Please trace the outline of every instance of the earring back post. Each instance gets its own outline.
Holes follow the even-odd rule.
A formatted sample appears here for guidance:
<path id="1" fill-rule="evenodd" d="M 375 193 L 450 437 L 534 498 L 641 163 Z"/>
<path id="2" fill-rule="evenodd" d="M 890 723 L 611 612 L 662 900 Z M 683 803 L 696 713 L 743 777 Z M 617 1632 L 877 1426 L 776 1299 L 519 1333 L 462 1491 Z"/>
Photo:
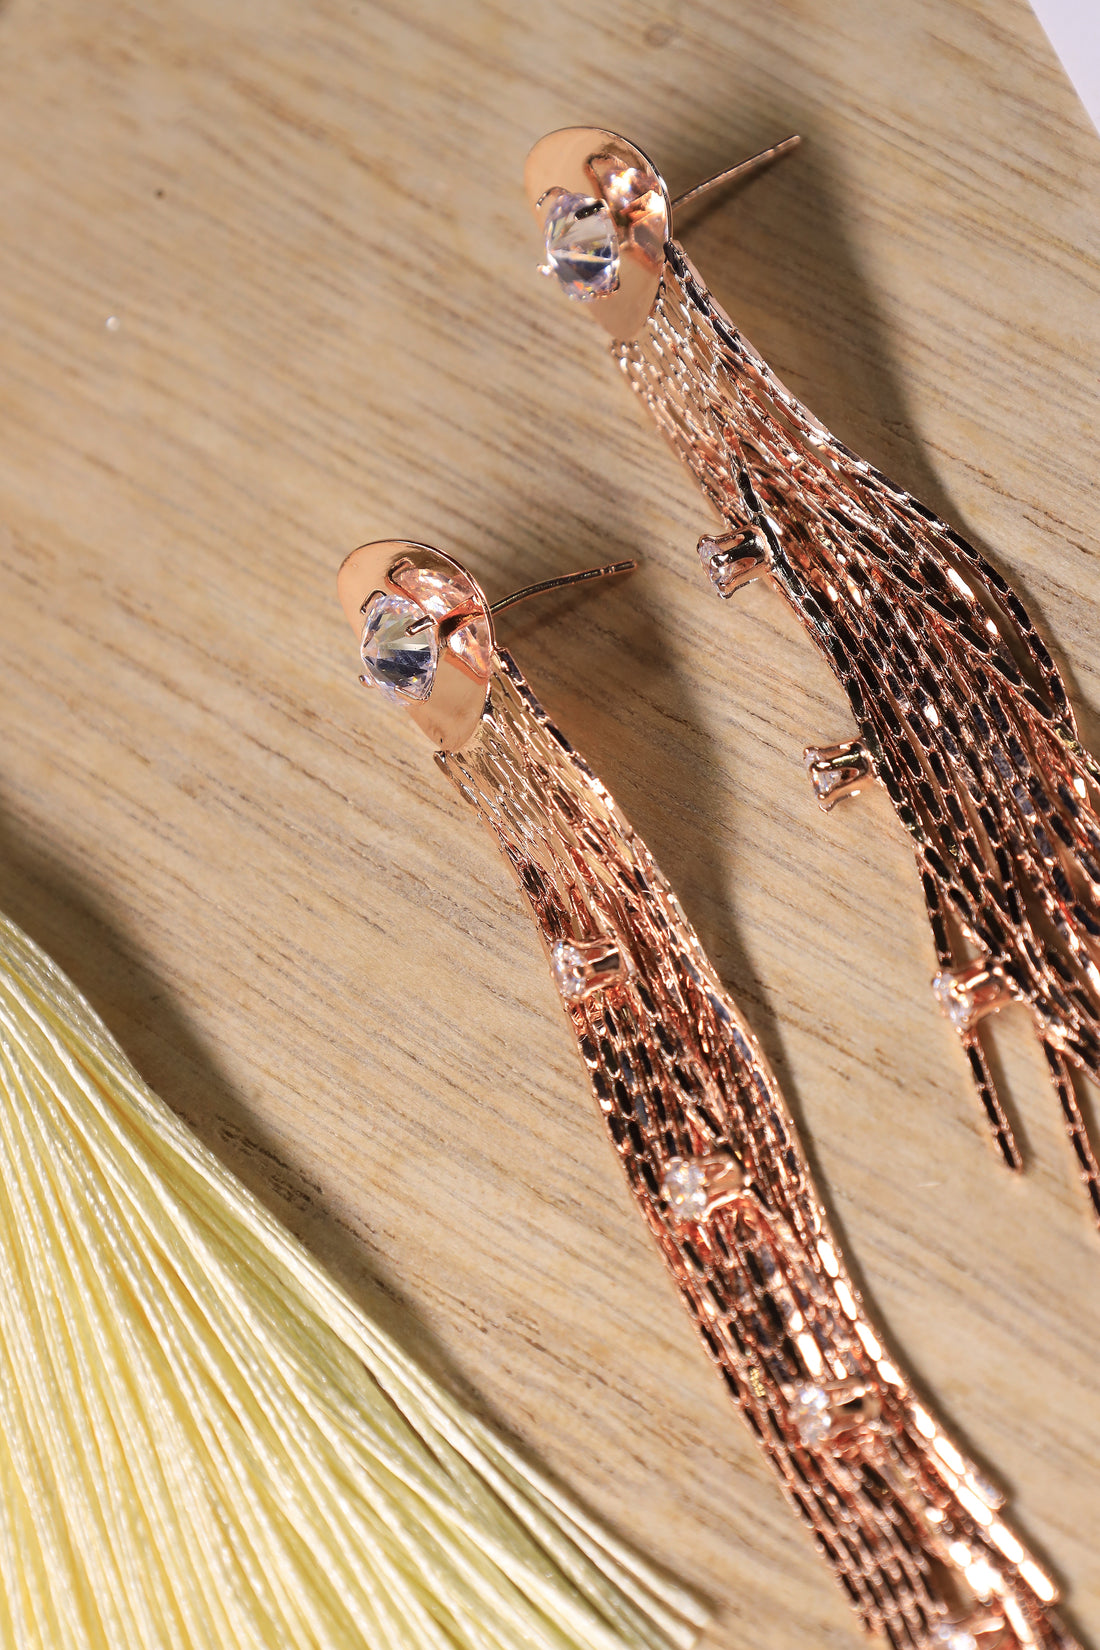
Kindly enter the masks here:
<path id="1" fill-rule="evenodd" d="M 538 582 L 514 592 L 492 604 L 489 610 L 494 616 L 534 596 L 590 580 L 617 576 L 636 570 L 638 566 L 637 560 L 629 559 L 617 563 L 582 570 L 566 575 Z"/>
<path id="2" fill-rule="evenodd" d="M 617 576 L 636 570 L 639 564 L 636 560 L 632 559 L 583 570 L 535 583 L 512 593 L 492 604 L 488 610 L 491 615 L 495 616 L 532 597 L 593 579 Z M 408 635 L 417 635 L 435 622 L 429 614 L 408 626 Z"/>
<path id="3" fill-rule="evenodd" d="M 800 134 L 792 134 L 780 142 L 705 180 L 674 199 L 671 204 L 673 213 L 697 200 L 714 189 L 748 178 L 794 150 L 802 142 Z"/>

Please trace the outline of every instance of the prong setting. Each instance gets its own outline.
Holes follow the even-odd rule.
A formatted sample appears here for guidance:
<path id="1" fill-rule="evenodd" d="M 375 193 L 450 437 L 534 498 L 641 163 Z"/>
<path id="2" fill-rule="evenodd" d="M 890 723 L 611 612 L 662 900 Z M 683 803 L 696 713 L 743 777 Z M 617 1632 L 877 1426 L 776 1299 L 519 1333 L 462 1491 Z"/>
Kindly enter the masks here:
<path id="1" fill-rule="evenodd" d="M 932 979 L 932 989 L 945 1015 L 960 1035 L 968 1036 L 981 1020 L 1009 1005 L 1015 1000 L 1013 991 L 1002 966 L 986 957 L 952 970 L 942 970 Z"/>
<path id="2" fill-rule="evenodd" d="M 608 938 L 589 941 L 558 941 L 551 948 L 551 969 L 556 983 L 566 1005 L 575 1006 L 593 994 L 625 979 L 628 971 L 624 955 L 616 941 Z"/>
<path id="3" fill-rule="evenodd" d="M 1001 1650 L 1008 1645 L 1008 1624 L 1000 1614 L 984 1613 L 959 1620 L 943 1619 L 933 1624 L 928 1635 L 933 1650 Z"/>
<path id="4" fill-rule="evenodd" d="M 827 746 L 805 748 L 802 757 L 821 811 L 828 812 L 842 799 L 855 796 L 874 779 L 874 772 L 871 757 L 863 741 L 858 739 Z"/>
<path id="5" fill-rule="evenodd" d="M 717 1211 L 734 1203 L 745 1193 L 746 1181 L 742 1165 L 732 1153 L 720 1152 L 697 1157 L 673 1157 L 667 1164 L 660 1186 L 672 1221 L 677 1225 L 703 1225 Z"/>
<path id="6" fill-rule="evenodd" d="M 704 535 L 699 541 L 698 552 L 705 570 L 721 598 L 728 599 L 745 585 L 767 575 L 769 570 L 770 552 L 764 530 L 750 523 L 721 536 Z"/>
<path id="7" fill-rule="evenodd" d="M 788 1416 L 803 1446 L 807 1448 L 816 1448 L 864 1433 L 876 1423 L 881 1412 L 881 1404 L 875 1389 L 857 1376 L 846 1379 L 819 1383 L 805 1382 L 788 1395 Z"/>

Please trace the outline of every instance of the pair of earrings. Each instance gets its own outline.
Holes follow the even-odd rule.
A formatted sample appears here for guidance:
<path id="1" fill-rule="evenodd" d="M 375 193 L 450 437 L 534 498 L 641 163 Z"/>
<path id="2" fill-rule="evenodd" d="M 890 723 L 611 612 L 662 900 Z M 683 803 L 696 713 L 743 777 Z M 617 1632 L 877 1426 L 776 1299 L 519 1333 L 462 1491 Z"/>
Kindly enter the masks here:
<path id="1" fill-rule="evenodd" d="M 366 682 L 405 705 L 435 748 L 438 765 L 495 836 L 532 910 L 597 1102 L 634 1194 L 716 1367 L 864 1623 L 902 1650 L 1067 1650 L 1074 1643 L 1051 1609 L 1057 1589 L 1001 1517 L 1002 1498 L 936 1423 L 872 1323 L 848 1273 L 776 1081 L 651 854 L 594 774 L 545 714 L 510 655 L 496 644 L 494 613 L 557 579 L 491 606 L 475 579 L 453 559 L 423 545 L 394 540 L 357 549 L 339 571 L 339 599 L 359 638 Z M 608 131 L 574 128 L 543 139 L 528 158 L 527 188 L 546 237 L 547 270 L 611 332 L 615 357 L 724 518 L 725 532 L 703 536 L 699 553 L 721 596 L 766 576 L 786 595 L 848 690 L 860 738 L 806 753 L 811 780 L 825 809 L 873 779 L 883 783 L 914 842 L 940 964 L 935 988 L 961 1037 L 1004 1158 L 1016 1168 L 1020 1157 L 990 1077 L 978 1030 L 983 1017 L 1015 1000 L 1030 1009 L 1098 1215 L 1100 1180 L 1077 1105 L 1070 1069 L 1100 1070 L 1100 825 L 1094 812 L 1099 770 L 1080 746 L 1060 677 L 1016 596 L 966 542 L 841 445 L 800 406 L 716 306 L 671 235 L 672 204 L 663 181 L 643 153 Z M 716 180 L 727 180 L 789 148 L 792 140 Z M 625 572 L 629 562 L 572 577 Z"/>

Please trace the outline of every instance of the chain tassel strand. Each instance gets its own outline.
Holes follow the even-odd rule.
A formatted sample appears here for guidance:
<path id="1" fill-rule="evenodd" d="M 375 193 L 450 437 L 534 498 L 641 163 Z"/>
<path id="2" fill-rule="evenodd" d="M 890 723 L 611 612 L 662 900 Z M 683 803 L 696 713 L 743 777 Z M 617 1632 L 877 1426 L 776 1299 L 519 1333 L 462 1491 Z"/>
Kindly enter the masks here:
<path id="1" fill-rule="evenodd" d="M 1023 1161 L 988 1068 L 978 1020 L 1012 1001 L 1030 1011 L 1092 1208 L 1100 1222 L 1100 1171 L 1075 1092 L 1073 1070 L 1100 1082 L 1100 829 L 1097 763 L 1082 746 L 1062 679 L 1025 609 L 1001 575 L 959 534 L 843 445 L 798 402 L 718 307 L 675 241 L 668 241 L 660 293 L 638 341 L 612 346 L 625 374 L 728 525 L 724 540 L 705 540 L 699 548 L 722 595 L 732 594 L 730 543 L 741 553 L 733 571 L 771 577 L 841 680 L 860 731 L 860 759 L 883 786 L 914 843 L 941 970 L 933 986 L 960 1036 L 997 1147 L 1009 1168 Z M 811 770 L 823 807 L 832 804 L 821 778 Z"/>

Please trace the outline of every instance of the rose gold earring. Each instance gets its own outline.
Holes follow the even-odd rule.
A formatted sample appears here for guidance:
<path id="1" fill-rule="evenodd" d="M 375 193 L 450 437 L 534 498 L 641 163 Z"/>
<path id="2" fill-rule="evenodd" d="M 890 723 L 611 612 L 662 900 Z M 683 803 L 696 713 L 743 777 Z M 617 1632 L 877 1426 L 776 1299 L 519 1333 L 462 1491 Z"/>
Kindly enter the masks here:
<path id="1" fill-rule="evenodd" d="M 1019 598 L 980 554 L 929 510 L 847 449 L 785 387 L 716 303 L 672 235 L 673 211 L 718 186 L 744 177 L 794 148 L 793 137 L 671 201 L 665 182 L 641 150 L 608 131 L 574 127 L 541 139 L 528 157 L 525 188 L 545 236 L 547 273 L 612 336 L 612 354 L 723 520 L 722 531 L 703 535 L 698 553 L 721 598 L 750 581 L 766 578 L 785 596 L 847 691 L 859 737 L 804 751 L 807 770 L 822 810 L 876 781 L 884 787 L 914 845 L 938 961 L 932 988 L 961 1041 L 997 1146 L 1010 1169 L 1023 1161 L 986 1061 L 980 1022 L 1013 1003 L 1030 1012 L 1089 1198 L 1100 1222 L 1100 1171 L 1075 1092 L 1074 1070 L 1100 1082 L 1100 767 L 1082 746 L 1061 676 Z"/>
<path id="2" fill-rule="evenodd" d="M 594 774 L 544 714 L 511 657 L 496 645 L 493 616 L 520 597 L 572 581 L 552 579 L 493 606 L 461 565 L 426 546 L 392 540 L 356 549 L 339 572 L 339 599 L 360 643 L 364 682 L 405 707 L 435 747 L 438 766 L 494 835 L 529 904 L 597 1103 L 632 1189 L 714 1364 L 867 1628 L 883 1631 L 896 1650 L 1066 1650 L 1074 1644 L 1051 1610 L 1055 1586 L 1000 1517 L 1002 1499 L 939 1427 L 885 1346 L 848 1274 L 775 1079 L 649 851 Z M 630 563 L 573 576 L 584 578 L 628 570 Z"/>

